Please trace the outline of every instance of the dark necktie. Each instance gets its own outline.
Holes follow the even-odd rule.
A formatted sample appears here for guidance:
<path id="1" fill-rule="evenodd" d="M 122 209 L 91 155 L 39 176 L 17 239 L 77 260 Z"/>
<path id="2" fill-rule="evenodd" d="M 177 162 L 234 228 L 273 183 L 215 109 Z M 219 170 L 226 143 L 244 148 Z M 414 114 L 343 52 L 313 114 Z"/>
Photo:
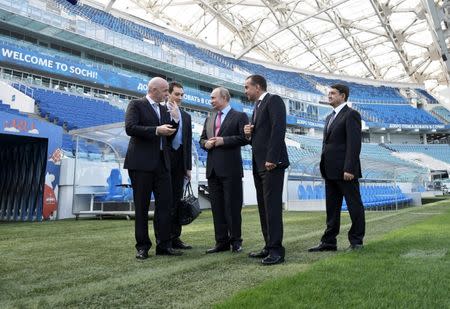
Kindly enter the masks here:
<path id="1" fill-rule="evenodd" d="M 261 100 L 258 100 L 256 103 L 253 115 L 252 123 L 253 122 L 254 124 L 257 116 L 257 111 L 258 113 L 259 106 L 261 102 Z"/>
<path id="2" fill-rule="evenodd" d="M 335 118 L 336 114 L 336 111 L 335 113 L 334 109 L 329 120 L 327 127 L 327 132 L 328 132 L 331 125 Z"/>

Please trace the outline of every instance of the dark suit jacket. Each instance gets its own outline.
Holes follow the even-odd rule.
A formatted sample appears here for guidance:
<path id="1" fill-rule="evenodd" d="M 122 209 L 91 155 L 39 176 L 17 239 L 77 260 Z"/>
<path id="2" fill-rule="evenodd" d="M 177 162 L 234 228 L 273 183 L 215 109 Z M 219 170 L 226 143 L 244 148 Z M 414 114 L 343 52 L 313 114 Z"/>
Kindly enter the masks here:
<path id="1" fill-rule="evenodd" d="M 353 174 L 357 178 L 362 178 L 361 172 L 360 155 L 362 138 L 361 127 L 361 116 L 357 111 L 347 106 L 345 106 L 338 114 L 330 126 L 329 130 L 325 130 L 332 115 L 327 116 L 323 139 L 323 143 L 320 166 L 322 176 L 326 179 L 339 180 L 343 180 L 343 173 L 346 172 Z"/>
<path id="2" fill-rule="evenodd" d="M 160 141 L 162 140 L 165 167 L 170 170 L 170 163 L 168 143 L 173 139 L 174 134 L 168 138 L 164 136 L 156 136 L 156 127 L 162 124 L 170 124 L 175 127 L 178 127 L 178 124 L 171 120 L 166 107 L 160 105 L 161 124 L 156 113 L 146 97 L 134 100 L 131 100 L 128 106 L 125 117 L 125 127 L 127 135 L 131 137 L 130 139 L 124 164 L 124 168 L 130 170 L 153 171 L 158 167 L 160 155 Z"/>
<path id="3" fill-rule="evenodd" d="M 186 112 L 181 110 L 182 124 L 182 145 L 183 167 L 183 171 L 186 175 L 186 170 L 192 170 L 192 125 L 191 116 Z M 176 137 L 174 133 L 173 138 Z"/>
<path id="4" fill-rule="evenodd" d="M 206 177 L 209 178 L 214 170 L 215 174 L 220 177 L 237 176 L 243 177 L 243 172 L 241 152 L 241 146 L 245 145 L 248 143 L 243 130 L 244 126 L 248 123 L 248 116 L 244 113 L 231 109 L 222 123 L 218 135 L 224 138 L 224 145 L 207 150 L 204 146 L 208 139 L 214 136 L 214 129 L 217 112 L 215 112 L 205 120 L 205 122 L 200 140 L 201 147 L 206 150 L 208 154 L 207 156 Z"/>
<path id="5" fill-rule="evenodd" d="M 277 164 L 277 168 L 285 169 L 289 166 L 289 162 L 286 144 L 285 145 L 286 122 L 286 108 L 284 103 L 280 96 L 267 93 L 266 95 L 258 107 L 252 135 L 250 142 L 252 146 L 253 160 L 253 172 L 260 172 L 265 171 L 265 162 L 269 162 Z"/>

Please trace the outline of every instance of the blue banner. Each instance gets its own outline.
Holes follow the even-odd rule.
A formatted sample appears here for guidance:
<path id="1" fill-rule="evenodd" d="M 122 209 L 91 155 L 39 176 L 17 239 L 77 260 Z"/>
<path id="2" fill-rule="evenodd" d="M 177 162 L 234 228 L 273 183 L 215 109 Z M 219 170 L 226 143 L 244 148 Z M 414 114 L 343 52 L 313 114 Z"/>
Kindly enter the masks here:
<path id="1" fill-rule="evenodd" d="M 148 79 L 134 76 L 125 72 L 101 69 L 96 66 L 85 64 L 75 60 L 68 59 L 35 50 L 30 50 L 24 47 L 13 45 L 0 40 L 0 45 L 1 49 L 0 56 L 0 62 L 5 62 L 33 69 L 84 81 L 105 86 L 145 93 L 147 90 Z"/>

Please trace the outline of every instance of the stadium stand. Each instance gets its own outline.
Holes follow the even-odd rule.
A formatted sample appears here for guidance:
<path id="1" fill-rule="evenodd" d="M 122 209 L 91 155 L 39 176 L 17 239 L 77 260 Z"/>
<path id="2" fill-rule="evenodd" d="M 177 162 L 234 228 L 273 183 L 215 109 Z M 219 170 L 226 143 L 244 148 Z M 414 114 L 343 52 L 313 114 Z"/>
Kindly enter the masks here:
<path id="1" fill-rule="evenodd" d="M 21 114 L 19 110 L 12 108 L 7 104 L 4 104 L 0 99 L 0 111 L 13 114 Z"/>
<path id="2" fill-rule="evenodd" d="M 347 85 L 351 90 L 349 98 L 350 102 L 373 103 L 382 103 L 405 104 L 409 104 L 408 100 L 399 93 L 398 89 L 392 87 L 382 86 L 377 86 L 361 84 L 346 81 L 338 79 L 330 79 L 316 76 L 312 75 L 308 75 L 308 79 L 309 78 L 315 81 L 319 84 L 329 86 L 333 85 L 338 83 Z"/>
<path id="3" fill-rule="evenodd" d="M 447 124 L 450 123 L 450 111 L 445 108 L 446 107 L 440 106 L 435 106 L 430 110 L 431 114 L 435 115 L 437 118 L 441 120 Z"/>
<path id="4" fill-rule="evenodd" d="M 399 187 L 391 184 L 361 184 L 360 188 L 361 192 L 361 196 L 365 209 L 376 209 L 390 207 L 395 207 L 396 203 L 402 205 L 411 202 L 411 198 L 406 197 Z M 313 186 L 300 184 L 298 187 L 298 197 L 300 200 L 304 200 L 325 199 L 325 189 L 323 184 Z M 345 199 L 343 200 L 343 210 L 347 210 Z"/>
<path id="5" fill-rule="evenodd" d="M 409 105 L 377 104 L 368 104 L 356 103 L 352 106 L 361 113 L 363 120 L 373 122 L 399 124 L 431 124 L 436 125 L 443 124 L 424 110 L 415 108 Z"/>
<path id="6" fill-rule="evenodd" d="M 425 144 L 427 145 L 419 144 L 390 144 L 386 146 L 395 151 L 402 152 L 413 152 L 422 153 L 432 157 L 436 159 L 450 164 L 450 145 L 446 144 Z"/>
<path id="7" fill-rule="evenodd" d="M 112 106 L 106 101 L 95 99 L 89 99 L 84 97 L 46 89 L 38 88 L 34 88 L 34 98 L 39 109 L 41 116 L 61 126 L 65 126 L 69 129 L 82 128 L 123 121 L 124 117 L 124 111 Z"/>
<path id="8" fill-rule="evenodd" d="M 430 94 L 426 91 L 422 89 L 417 89 L 413 89 L 423 97 L 425 98 L 428 103 L 433 104 L 438 104 L 439 102 Z"/>

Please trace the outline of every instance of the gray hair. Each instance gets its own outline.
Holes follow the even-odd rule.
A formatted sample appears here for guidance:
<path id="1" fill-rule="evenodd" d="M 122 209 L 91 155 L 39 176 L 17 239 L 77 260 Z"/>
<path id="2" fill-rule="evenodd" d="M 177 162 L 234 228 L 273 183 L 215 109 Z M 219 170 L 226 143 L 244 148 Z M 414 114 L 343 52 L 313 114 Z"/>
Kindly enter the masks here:
<path id="1" fill-rule="evenodd" d="M 220 97 L 224 98 L 228 103 L 230 100 L 231 96 L 229 92 L 226 88 L 222 87 L 218 87 L 213 90 L 214 91 L 216 91 L 217 90 L 220 96 Z"/>

